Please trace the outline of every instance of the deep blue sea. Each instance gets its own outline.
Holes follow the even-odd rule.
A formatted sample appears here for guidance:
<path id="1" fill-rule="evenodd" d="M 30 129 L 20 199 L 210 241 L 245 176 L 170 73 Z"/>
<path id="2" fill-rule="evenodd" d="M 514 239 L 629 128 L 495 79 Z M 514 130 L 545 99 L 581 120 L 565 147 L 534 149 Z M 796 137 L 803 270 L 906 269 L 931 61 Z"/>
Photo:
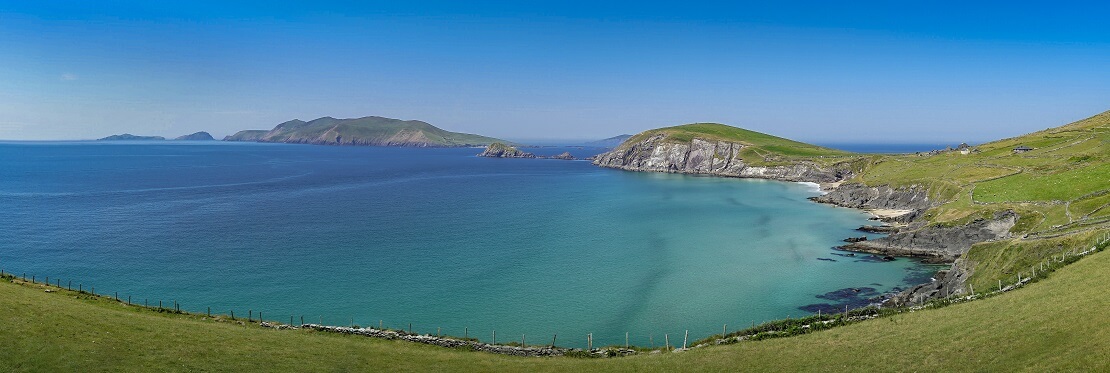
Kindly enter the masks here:
<path id="1" fill-rule="evenodd" d="M 868 221 L 866 213 L 806 201 L 820 192 L 801 183 L 628 172 L 598 168 L 585 161 L 475 158 L 480 149 L 428 149 L 205 142 L 109 143 L 90 142 L 8 143 L 0 143 L 0 268 L 52 280 L 139 302 L 179 302 L 185 310 L 258 315 L 284 322 L 294 319 L 338 325 L 384 326 L 455 335 L 510 341 L 548 343 L 556 332 L 560 346 L 581 346 L 590 332 L 598 345 L 623 343 L 626 331 L 635 345 L 661 344 L 666 332 L 674 344 L 687 329 L 692 340 L 763 321 L 864 305 L 867 297 L 928 278 L 934 268 L 903 258 L 889 263 L 859 255 L 851 258 L 831 249 Z M 536 153 L 590 156 L 602 150 L 588 148 L 538 148 Z"/>

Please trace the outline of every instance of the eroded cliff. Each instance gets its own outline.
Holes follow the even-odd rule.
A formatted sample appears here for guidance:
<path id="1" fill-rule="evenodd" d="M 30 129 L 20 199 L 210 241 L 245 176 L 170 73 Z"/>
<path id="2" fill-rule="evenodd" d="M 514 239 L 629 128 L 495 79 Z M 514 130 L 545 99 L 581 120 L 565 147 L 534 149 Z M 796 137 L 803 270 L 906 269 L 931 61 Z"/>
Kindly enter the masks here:
<path id="1" fill-rule="evenodd" d="M 701 174 L 735 177 L 758 178 L 788 181 L 825 182 L 835 182 L 848 175 L 848 171 L 833 167 L 823 168 L 813 163 L 802 161 L 787 164 L 771 166 L 754 166 L 747 163 L 741 156 L 741 151 L 747 146 L 743 143 L 695 138 L 687 142 L 668 141 L 665 134 L 656 134 L 631 143 L 627 142 L 611 151 L 598 155 L 594 161 L 595 165 L 632 171 L 641 171 Z"/>

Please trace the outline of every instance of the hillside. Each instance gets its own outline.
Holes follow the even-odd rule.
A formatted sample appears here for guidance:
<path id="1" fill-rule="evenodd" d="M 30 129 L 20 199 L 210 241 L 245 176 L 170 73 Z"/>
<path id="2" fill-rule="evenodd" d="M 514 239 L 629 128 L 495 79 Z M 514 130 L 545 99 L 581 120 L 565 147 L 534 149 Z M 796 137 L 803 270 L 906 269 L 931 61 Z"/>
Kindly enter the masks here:
<path id="1" fill-rule="evenodd" d="M 1092 245 L 1095 237 L 1110 230 L 1110 111 L 1067 125 L 975 146 L 924 153 L 896 155 L 863 155 L 829 149 L 720 124 L 693 124 L 646 131 L 633 137 L 609 153 L 599 155 L 594 164 L 627 170 L 719 175 L 822 183 L 828 194 L 815 198 L 819 202 L 871 210 L 884 210 L 885 220 L 896 227 L 890 236 L 846 245 L 843 249 L 887 255 L 922 257 L 934 262 L 953 263 L 950 269 L 937 274 L 938 282 L 907 291 L 894 301 L 913 304 L 950 293 L 967 293 L 973 288 L 985 289 L 1000 281 L 1004 282 L 1071 247 Z"/>
<path id="2" fill-rule="evenodd" d="M 11 371 L 326 371 L 343 370 L 390 371 L 723 371 L 825 371 L 843 369 L 859 371 L 940 371 L 944 370 L 1051 371 L 1105 371 L 1110 369 L 1110 319 L 1103 310 L 1110 301 L 1104 285 L 1110 280 L 1110 253 L 1102 252 L 1083 259 L 1032 285 L 994 297 L 943 308 L 906 313 L 794 337 L 700 348 L 678 353 L 645 354 L 615 359 L 559 358 L 525 358 L 464 351 L 407 342 L 298 330 L 276 330 L 217 317 L 167 313 L 126 305 L 106 297 L 95 298 L 55 288 L 26 284 L 12 277 L 0 281 L 0 339 L 0 365 Z"/>
<path id="3" fill-rule="evenodd" d="M 1018 217 L 1006 236 L 973 245 L 953 268 L 967 268 L 971 278 L 952 285 L 986 288 L 1059 253 L 1061 247 L 1087 245 L 1099 234 L 1110 230 L 1110 111 L 1066 125 L 971 147 L 965 152 L 956 151 L 872 157 L 863 162 L 862 171 L 849 181 L 870 186 L 885 186 L 903 190 L 916 189 L 932 200 L 918 220 L 922 226 L 910 226 L 905 235 L 919 235 L 924 232 L 968 225 L 976 221 L 988 221 L 1006 211 L 1014 211 Z"/>
<path id="4" fill-rule="evenodd" d="M 247 141 L 335 145 L 403 146 L 408 147 L 451 147 L 482 146 L 501 141 L 490 137 L 446 131 L 425 122 L 412 120 L 408 121 L 372 116 L 359 118 L 341 119 L 325 117 L 306 122 L 296 119 L 279 124 L 271 130 L 245 130 L 224 138 L 225 141 Z"/>

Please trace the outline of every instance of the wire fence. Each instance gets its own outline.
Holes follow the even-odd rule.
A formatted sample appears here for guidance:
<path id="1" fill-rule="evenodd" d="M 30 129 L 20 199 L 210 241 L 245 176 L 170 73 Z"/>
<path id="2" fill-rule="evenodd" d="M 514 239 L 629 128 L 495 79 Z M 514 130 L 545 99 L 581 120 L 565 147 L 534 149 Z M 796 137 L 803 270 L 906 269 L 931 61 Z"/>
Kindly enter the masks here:
<path id="1" fill-rule="evenodd" d="M 40 278 L 34 274 L 15 274 L 0 268 L 0 279 L 44 286 L 47 292 L 64 291 L 115 301 L 132 307 L 141 307 L 156 312 L 201 316 L 217 321 L 256 323 L 263 327 L 278 329 L 304 329 L 393 340 L 402 340 L 445 347 L 519 356 L 560 356 L 611 357 L 649 352 L 653 353 L 681 351 L 694 347 L 782 337 L 812 332 L 893 314 L 973 300 L 1011 291 L 1046 276 L 1053 271 L 1093 253 L 1101 251 L 1110 243 L 1110 232 L 1098 237 L 1090 248 L 1075 248 L 1061 251 L 1026 271 L 1017 272 L 1012 283 L 999 278 L 997 289 L 986 292 L 977 292 L 969 286 L 966 293 L 958 290 L 936 301 L 920 306 L 897 308 L 871 306 L 852 309 L 846 306 L 844 312 L 830 313 L 819 312 L 814 315 L 757 323 L 752 321 L 750 327 L 729 331 L 728 324 L 722 324 L 721 334 L 694 341 L 689 340 L 689 329 L 673 337 L 671 333 L 647 334 L 648 346 L 631 344 L 634 337 L 642 340 L 645 336 L 625 332 L 622 337 L 625 343 L 596 346 L 593 332 L 577 336 L 569 339 L 582 339 L 586 348 L 560 347 L 558 342 L 569 340 L 565 335 L 561 341 L 558 334 L 551 334 L 549 344 L 546 336 L 535 336 L 530 344 L 527 334 L 505 338 L 499 344 L 496 330 L 489 330 L 490 343 L 471 336 L 469 327 L 463 327 L 463 337 L 444 334 L 439 326 L 434 333 L 413 332 L 413 324 L 409 323 L 406 328 L 387 328 L 380 319 L 377 327 L 356 325 L 353 318 L 348 326 L 324 325 L 322 315 L 317 323 L 306 322 L 304 315 L 288 315 L 288 323 L 260 310 L 248 309 L 244 320 L 242 311 L 237 315 L 233 309 L 224 314 L 213 314 L 211 307 L 206 307 L 204 313 L 183 311 L 180 303 L 173 299 L 171 304 L 158 299 L 156 304 L 144 297 L 141 303 L 130 295 L 121 298 L 118 292 L 107 294 L 97 293 L 95 286 L 85 287 L 85 283 L 46 277 Z"/>

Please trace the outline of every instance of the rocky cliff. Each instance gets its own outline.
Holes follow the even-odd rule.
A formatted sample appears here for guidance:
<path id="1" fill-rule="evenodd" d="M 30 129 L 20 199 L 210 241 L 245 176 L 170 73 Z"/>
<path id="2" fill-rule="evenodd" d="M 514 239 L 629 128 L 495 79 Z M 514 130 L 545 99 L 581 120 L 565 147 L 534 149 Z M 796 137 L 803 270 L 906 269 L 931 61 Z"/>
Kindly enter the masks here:
<path id="1" fill-rule="evenodd" d="M 885 220 L 895 222 L 907 223 L 915 219 L 926 210 L 939 205 L 938 201 L 931 200 L 928 195 L 928 190 L 920 186 L 913 186 L 894 188 L 887 186 L 872 187 L 857 183 L 845 183 L 829 190 L 823 195 L 811 198 L 817 202 L 858 209 L 880 209 L 909 210 L 909 213 Z"/>
<path id="2" fill-rule="evenodd" d="M 826 182 L 835 182 L 848 175 L 847 170 L 827 169 L 808 162 L 796 162 L 788 165 L 768 166 L 751 166 L 739 155 L 746 145 L 738 142 L 694 138 L 687 142 L 668 141 L 667 136 L 663 134 L 656 134 L 631 143 L 627 142 L 611 151 L 598 155 L 593 163 L 599 166 L 634 171 L 644 171 L 714 175 L 734 177 L 757 178 L 791 181 Z"/>
<path id="3" fill-rule="evenodd" d="M 1011 211 L 997 213 L 992 219 L 978 219 L 962 226 L 949 227 L 933 226 L 929 225 L 917 228 L 908 227 L 881 238 L 851 243 L 843 247 L 844 249 L 886 255 L 909 256 L 920 257 L 935 263 L 949 263 L 964 255 L 976 243 L 996 240 L 1010 237 L 1010 230 L 1017 221 L 1017 215 Z"/>
<path id="4" fill-rule="evenodd" d="M 476 155 L 480 157 L 501 158 L 537 158 L 534 154 L 521 151 L 520 150 L 502 143 L 493 143 L 486 147 L 483 152 Z"/>

